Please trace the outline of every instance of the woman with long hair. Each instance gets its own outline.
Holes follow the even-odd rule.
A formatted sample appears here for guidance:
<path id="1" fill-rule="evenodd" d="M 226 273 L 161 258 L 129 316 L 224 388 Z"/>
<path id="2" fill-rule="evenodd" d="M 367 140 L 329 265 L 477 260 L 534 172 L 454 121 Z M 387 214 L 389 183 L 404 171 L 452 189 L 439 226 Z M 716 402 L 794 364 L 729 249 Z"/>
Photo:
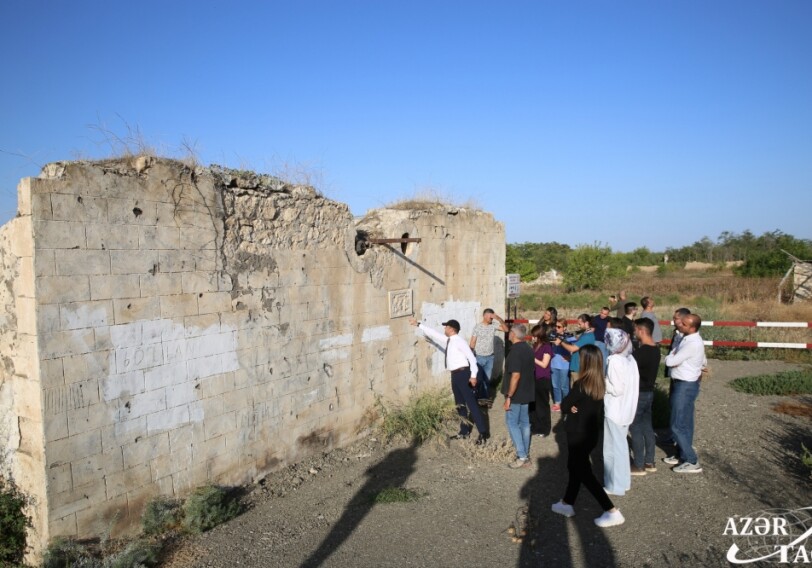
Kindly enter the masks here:
<path id="1" fill-rule="evenodd" d="M 603 358 L 599 349 L 593 345 L 585 345 L 580 349 L 581 359 L 580 372 L 569 393 L 562 403 L 562 411 L 565 415 L 564 425 L 567 437 L 569 479 L 566 491 L 562 500 L 552 505 L 552 511 L 567 517 L 575 516 L 575 512 L 573 507 L 582 483 L 596 499 L 605 512 L 593 521 L 600 527 L 609 527 L 622 524 L 626 521 L 621 513 L 614 505 L 593 473 L 590 458 L 591 451 L 596 447 L 603 424 L 603 400 L 606 390 L 603 371 Z"/>
<path id="2" fill-rule="evenodd" d="M 558 319 L 558 313 L 556 307 L 548 307 L 545 311 L 540 322 L 542 324 L 547 324 L 553 330 Z"/>
<path id="3" fill-rule="evenodd" d="M 551 418 L 550 403 L 552 367 L 553 348 L 549 338 L 550 329 L 547 325 L 542 323 L 531 330 L 533 344 L 535 367 L 535 400 L 532 405 L 533 409 L 531 424 L 534 434 L 540 437 L 549 436 L 551 429 Z"/>

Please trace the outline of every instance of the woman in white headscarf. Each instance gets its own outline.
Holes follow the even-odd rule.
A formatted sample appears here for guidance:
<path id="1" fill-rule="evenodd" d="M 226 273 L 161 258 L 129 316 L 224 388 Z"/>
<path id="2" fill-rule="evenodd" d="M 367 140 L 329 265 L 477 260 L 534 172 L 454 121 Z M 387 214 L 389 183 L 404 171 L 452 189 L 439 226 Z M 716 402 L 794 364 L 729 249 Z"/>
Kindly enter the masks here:
<path id="1" fill-rule="evenodd" d="M 606 391 L 604 399 L 604 444 L 603 449 L 605 490 L 610 495 L 622 496 L 631 486 L 630 462 L 627 438 L 628 430 L 635 417 L 639 390 L 639 371 L 636 363 L 631 354 L 632 346 L 630 336 L 624 330 L 612 328 L 606 330 L 605 341 L 607 350 L 609 354 L 606 381 Z"/>

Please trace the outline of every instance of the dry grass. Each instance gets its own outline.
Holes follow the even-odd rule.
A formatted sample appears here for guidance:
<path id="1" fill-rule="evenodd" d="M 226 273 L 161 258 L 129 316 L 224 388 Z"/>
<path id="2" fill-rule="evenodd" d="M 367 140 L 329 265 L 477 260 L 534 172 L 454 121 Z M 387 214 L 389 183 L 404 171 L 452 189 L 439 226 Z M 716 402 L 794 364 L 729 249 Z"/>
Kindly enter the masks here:
<path id="1" fill-rule="evenodd" d="M 417 209 L 431 209 L 439 207 L 448 208 L 460 208 L 481 211 L 482 207 L 475 199 L 471 198 L 460 200 L 451 194 L 443 192 L 435 188 L 427 187 L 416 190 L 415 195 L 400 198 L 384 204 L 384 208 L 400 210 Z"/>
<path id="2" fill-rule="evenodd" d="M 459 450 L 468 463 L 478 463 L 483 461 L 506 464 L 515 460 L 515 449 L 511 441 L 505 438 L 497 437 L 493 437 L 484 444 L 479 446 L 475 444 L 470 440 L 459 444 Z"/>
<path id="3" fill-rule="evenodd" d="M 772 405 L 774 411 L 792 416 L 806 418 L 812 420 L 812 404 L 806 401 L 798 402 L 790 401 L 792 402 L 783 402 Z"/>

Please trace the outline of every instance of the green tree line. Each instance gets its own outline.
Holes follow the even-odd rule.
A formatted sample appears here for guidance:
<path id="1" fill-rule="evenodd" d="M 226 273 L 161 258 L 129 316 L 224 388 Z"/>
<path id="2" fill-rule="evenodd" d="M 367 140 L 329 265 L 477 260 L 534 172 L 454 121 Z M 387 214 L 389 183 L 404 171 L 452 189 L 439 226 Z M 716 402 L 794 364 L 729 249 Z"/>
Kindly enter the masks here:
<path id="1" fill-rule="evenodd" d="M 508 244 L 506 252 L 506 273 L 518 273 L 525 282 L 533 280 L 540 274 L 553 270 L 563 273 L 565 285 L 571 289 L 596 289 L 608 278 L 624 274 L 627 266 L 638 266 L 663 265 L 666 254 L 669 265 L 678 267 L 692 261 L 720 264 L 730 261 L 744 261 L 735 271 L 738 275 L 762 277 L 782 275 L 790 268 L 792 261 L 785 251 L 803 260 L 812 260 L 812 240 L 800 239 L 777 230 L 757 236 L 747 230 L 739 234 L 725 231 L 714 241 L 706 236 L 690 245 L 679 248 L 668 247 L 665 251 L 660 252 L 641 247 L 629 252 L 614 252 L 610 247 L 597 243 L 573 247 L 556 242 Z"/>

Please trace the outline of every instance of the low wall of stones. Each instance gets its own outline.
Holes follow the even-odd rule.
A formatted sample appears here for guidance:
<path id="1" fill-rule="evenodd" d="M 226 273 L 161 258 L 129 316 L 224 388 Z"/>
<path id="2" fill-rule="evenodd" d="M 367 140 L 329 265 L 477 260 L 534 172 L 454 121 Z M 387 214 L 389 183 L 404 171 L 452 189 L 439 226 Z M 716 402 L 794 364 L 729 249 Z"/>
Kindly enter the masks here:
<path id="1" fill-rule="evenodd" d="M 276 178 L 215 167 L 202 168 L 162 159 L 141 157 L 119 161 L 48 164 L 39 178 L 24 178 L 19 187 L 19 215 L 0 230 L 0 269 L 6 286 L 0 287 L 0 343 L 3 349 L 0 389 L 0 443 L 6 450 L 4 465 L 37 501 L 35 521 L 39 546 L 56 536 L 88 536 L 112 529 L 115 535 L 137 526 L 146 501 L 157 495 L 182 496 L 203 484 L 243 485 L 312 453 L 347 444 L 369 431 L 376 397 L 398 402 L 421 390 L 447 384 L 442 354 L 418 338 L 406 317 L 413 315 L 435 325 L 454 316 L 468 335 L 484 307 L 504 308 L 504 227 L 487 213 L 442 206 L 376 210 L 356 220 L 345 205 L 324 198 L 308 187 L 287 185 Z M 359 238 L 421 238 L 419 243 L 356 247 Z"/>

